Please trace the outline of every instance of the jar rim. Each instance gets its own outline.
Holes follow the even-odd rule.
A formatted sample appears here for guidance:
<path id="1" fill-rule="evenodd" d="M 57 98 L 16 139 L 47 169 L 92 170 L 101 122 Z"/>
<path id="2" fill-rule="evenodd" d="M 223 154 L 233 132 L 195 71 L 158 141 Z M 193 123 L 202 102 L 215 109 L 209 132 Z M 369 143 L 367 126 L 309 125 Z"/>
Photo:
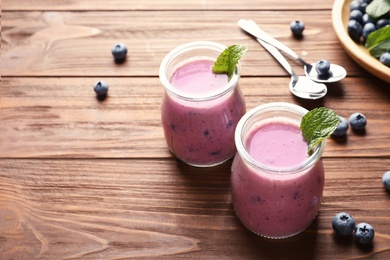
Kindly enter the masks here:
<path id="1" fill-rule="evenodd" d="M 261 105 L 260 105 L 252 109 L 245 114 L 240 120 L 236 128 L 235 133 L 235 142 L 237 151 L 242 158 L 253 167 L 269 173 L 280 174 L 293 174 L 307 169 L 315 164 L 321 157 L 324 151 L 326 141 L 324 140 L 317 145 L 313 153 L 301 163 L 292 166 L 286 167 L 278 167 L 267 165 L 256 160 L 252 157 L 246 149 L 244 143 L 242 133 L 243 130 L 247 124 L 255 116 L 262 112 L 275 111 L 281 111 L 292 112 L 303 117 L 309 111 L 303 107 L 293 104 L 285 102 L 273 102 Z"/>
<path id="2" fill-rule="evenodd" d="M 201 49 L 206 49 L 218 51 L 222 53 L 227 47 L 222 44 L 210 41 L 193 41 L 178 46 L 172 50 L 165 56 L 160 65 L 159 72 L 159 77 L 162 84 L 166 91 L 179 98 L 184 99 L 190 101 L 205 101 L 214 99 L 224 95 L 236 86 L 240 77 L 241 66 L 239 61 L 237 65 L 234 73 L 226 85 L 222 88 L 208 93 L 202 94 L 190 94 L 183 92 L 172 86 L 170 80 L 167 76 L 167 69 L 173 59 L 186 52 L 190 50 Z"/>

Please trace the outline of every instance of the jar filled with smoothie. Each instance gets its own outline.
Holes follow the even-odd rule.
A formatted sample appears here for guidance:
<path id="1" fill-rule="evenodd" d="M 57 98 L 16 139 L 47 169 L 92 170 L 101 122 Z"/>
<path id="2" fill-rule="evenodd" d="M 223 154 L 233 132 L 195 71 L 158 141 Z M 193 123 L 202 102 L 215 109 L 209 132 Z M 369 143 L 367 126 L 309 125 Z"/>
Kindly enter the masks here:
<path id="1" fill-rule="evenodd" d="M 301 119 L 308 111 L 302 107 L 292 104 L 279 102 L 265 104 L 252 109 L 242 118 L 237 127 L 235 135 L 235 140 L 238 152 L 233 161 L 231 175 L 232 201 L 235 212 L 237 216 L 246 228 L 259 235 L 270 238 L 284 238 L 292 236 L 301 232 L 309 226 L 318 213 L 321 203 L 324 186 L 324 169 L 321 157 L 324 150 L 325 140 L 314 147 L 312 153 L 308 153 L 308 145 L 301 133 L 300 126 Z"/>
<path id="2" fill-rule="evenodd" d="M 231 78 L 226 74 L 216 74 L 212 72 L 213 64 L 226 47 L 218 43 L 203 41 L 186 43 L 174 49 L 163 59 L 160 68 L 159 77 L 165 91 L 162 102 L 161 115 L 166 142 L 170 150 L 177 158 L 190 165 L 204 167 L 218 165 L 233 157 L 236 152 L 234 137 L 236 126 L 241 117 L 245 114 L 245 102 L 238 84 L 240 76 L 240 64 L 237 65 Z"/>

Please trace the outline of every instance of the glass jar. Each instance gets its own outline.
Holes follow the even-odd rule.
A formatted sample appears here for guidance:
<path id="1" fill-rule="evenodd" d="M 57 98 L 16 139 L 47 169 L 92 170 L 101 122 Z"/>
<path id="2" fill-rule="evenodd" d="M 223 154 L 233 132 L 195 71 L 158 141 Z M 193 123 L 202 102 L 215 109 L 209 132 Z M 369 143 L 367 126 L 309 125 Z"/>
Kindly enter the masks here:
<path id="1" fill-rule="evenodd" d="M 218 88 L 211 88 L 210 78 L 193 76 L 190 80 L 194 87 L 188 91 L 172 84 L 173 75 L 184 66 L 190 66 L 191 62 L 208 63 L 213 63 L 226 47 L 217 43 L 205 41 L 198 41 L 184 44 L 173 49 L 163 60 L 160 66 L 159 77 L 164 89 L 161 111 L 162 123 L 166 142 L 170 150 L 177 158 L 190 165 L 201 167 L 214 166 L 222 163 L 233 157 L 236 152 L 234 134 L 237 123 L 245 113 L 245 102 L 238 84 L 240 76 L 240 64 L 238 64 L 234 73 L 229 80 L 225 74 L 226 82 Z M 191 67 L 185 71 L 191 71 Z"/>
<path id="2" fill-rule="evenodd" d="M 263 104 L 253 109 L 243 116 L 236 129 L 235 138 L 237 153 L 233 161 L 231 175 L 232 201 L 235 212 L 237 216 L 246 228 L 259 235 L 270 238 L 285 238 L 300 233 L 308 227 L 316 216 L 320 207 L 324 186 L 324 168 L 321 158 L 325 145 L 325 140 L 316 146 L 313 152 L 309 155 L 307 145 L 300 131 L 299 126 L 302 118 L 308 111 L 302 107 L 292 104 L 280 102 Z M 277 133 L 281 129 L 286 132 Z"/>

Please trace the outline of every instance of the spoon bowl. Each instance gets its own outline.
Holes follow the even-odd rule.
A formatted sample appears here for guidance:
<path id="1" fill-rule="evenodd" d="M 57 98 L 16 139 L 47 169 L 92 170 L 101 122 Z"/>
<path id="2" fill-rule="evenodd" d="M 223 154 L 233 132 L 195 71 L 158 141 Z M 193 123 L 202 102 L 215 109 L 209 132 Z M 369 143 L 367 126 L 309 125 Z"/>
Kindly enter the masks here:
<path id="1" fill-rule="evenodd" d="M 317 71 L 315 69 L 315 63 L 311 63 L 313 64 L 305 64 L 304 67 L 305 74 L 309 77 L 314 81 L 322 83 L 332 83 L 337 82 L 341 80 L 346 77 L 347 73 L 345 69 L 341 66 L 336 64 L 330 64 L 330 69 L 328 74 L 323 76 L 324 75 L 319 75 Z"/>
<path id="2" fill-rule="evenodd" d="M 319 83 L 311 80 L 308 76 L 299 76 L 294 72 L 292 68 L 282 54 L 273 46 L 267 43 L 266 43 L 259 39 L 256 40 L 278 61 L 286 71 L 290 74 L 291 78 L 289 85 L 289 89 L 291 93 L 300 98 L 306 99 L 310 99 L 315 100 L 324 97 L 327 93 L 327 87 L 323 83 Z"/>
<path id="3" fill-rule="evenodd" d="M 300 57 L 293 51 L 285 45 L 274 38 L 265 32 L 252 20 L 246 20 L 242 19 L 238 21 L 238 25 L 244 30 L 248 33 L 264 42 L 273 46 L 286 53 L 301 63 L 304 67 L 305 74 L 312 80 L 321 83 L 333 83 L 341 80 L 346 77 L 347 73 L 345 69 L 341 65 L 331 64 L 330 69 L 328 76 L 323 76 L 319 75 L 315 69 L 315 63 L 310 64 L 305 61 Z"/>

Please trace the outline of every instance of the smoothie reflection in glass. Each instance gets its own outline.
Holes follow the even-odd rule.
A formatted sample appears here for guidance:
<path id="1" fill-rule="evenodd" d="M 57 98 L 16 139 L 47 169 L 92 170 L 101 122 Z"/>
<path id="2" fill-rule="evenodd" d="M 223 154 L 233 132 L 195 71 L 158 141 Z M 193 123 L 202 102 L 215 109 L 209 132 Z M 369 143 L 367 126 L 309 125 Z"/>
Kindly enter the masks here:
<path id="1" fill-rule="evenodd" d="M 234 137 L 235 129 L 238 122 L 245 113 L 245 102 L 238 84 L 240 76 L 240 65 L 238 64 L 230 80 L 226 74 L 214 74 L 211 69 L 215 61 L 226 47 L 218 43 L 203 41 L 186 43 L 174 49 L 163 59 L 160 68 L 159 76 L 164 89 L 164 93 L 161 110 L 161 116 L 166 142 L 171 152 L 178 158 L 186 163 L 194 166 L 205 167 L 220 164 L 233 157 L 236 152 Z"/>
<path id="2" fill-rule="evenodd" d="M 299 233 L 306 229 L 317 215 L 321 203 L 324 185 L 324 169 L 321 158 L 324 149 L 325 141 L 316 146 L 312 155 L 308 155 L 308 145 L 302 135 L 300 128 L 301 118 L 309 111 L 299 106 L 287 103 L 278 102 L 259 106 L 251 110 L 240 120 L 236 130 L 235 140 L 238 152 L 233 161 L 231 175 L 232 201 L 235 212 L 240 221 L 251 231 L 262 236 L 272 238 L 285 238 Z"/>

